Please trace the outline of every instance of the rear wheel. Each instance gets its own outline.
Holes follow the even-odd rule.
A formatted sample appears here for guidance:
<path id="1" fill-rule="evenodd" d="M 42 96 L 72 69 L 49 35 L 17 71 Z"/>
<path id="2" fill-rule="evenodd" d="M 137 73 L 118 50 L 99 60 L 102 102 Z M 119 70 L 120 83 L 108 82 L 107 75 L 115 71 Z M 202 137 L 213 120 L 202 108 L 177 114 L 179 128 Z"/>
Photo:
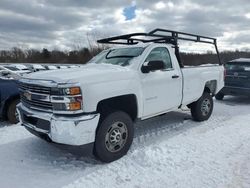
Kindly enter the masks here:
<path id="1" fill-rule="evenodd" d="M 10 105 L 8 106 L 7 113 L 7 117 L 10 123 L 15 124 L 19 122 L 17 113 L 16 109 L 16 105 L 21 101 L 18 99 L 14 99 L 16 100 L 11 101 Z"/>
<path id="2" fill-rule="evenodd" d="M 94 155 L 99 159 L 104 162 L 111 162 L 120 158 L 126 154 L 129 149 L 131 145 L 133 140 L 134 130 L 133 123 L 129 115 L 124 112 L 121 111 L 117 111 L 106 115 L 100 123 L 97 131 L 96 138 L 94 146 Z"/>
<path id="3" fill-rule="evenodd" d="M 204 92 L 200 99 L 192 104 L 191 107 L 191 112 L 192 116 L 195 121 L 204 121 L 208 119 L 211 115 L 213 110 L 213 101 L 212 97 L 210 93 Z"/>
<path id="4" fill-rule="evenodd" d="M 217 100 L 223 100 L 224 96 L 224 94 L 220 92 L 216 94 L 215 97 Z"/>

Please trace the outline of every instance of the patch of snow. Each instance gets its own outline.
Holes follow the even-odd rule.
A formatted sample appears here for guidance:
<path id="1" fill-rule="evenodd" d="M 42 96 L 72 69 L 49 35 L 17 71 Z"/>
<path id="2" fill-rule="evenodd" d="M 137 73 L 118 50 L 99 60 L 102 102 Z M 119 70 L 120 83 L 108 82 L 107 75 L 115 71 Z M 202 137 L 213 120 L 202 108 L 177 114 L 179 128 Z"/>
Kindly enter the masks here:
<path id="1" fill-rule="evenodd" d="M 0 122 L 0 145 L 6 144 L 14 141 L 21 140 L 26 138 L 31 137 L 31 136 L 24 127 L 20 126 L 20 124 L 12 125 L 10 123 L 6 122 Z"/>

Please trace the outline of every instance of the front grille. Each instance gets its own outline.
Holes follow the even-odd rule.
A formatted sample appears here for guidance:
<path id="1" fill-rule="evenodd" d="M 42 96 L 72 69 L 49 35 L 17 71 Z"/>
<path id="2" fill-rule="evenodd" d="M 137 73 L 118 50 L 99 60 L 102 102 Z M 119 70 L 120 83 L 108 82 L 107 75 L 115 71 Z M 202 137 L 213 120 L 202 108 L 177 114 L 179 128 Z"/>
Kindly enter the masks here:
<path id="1" fill-rule="evenodd" d="M 20 89 L 25 91 L 26 90 L 30 91 L 31 92 L 43 94 L 50 94 L 51 92 L 51 88 L 49 87 L 42 86 L 30 84 L 23 83 L 19 83 L 19 87 Z"/>
<path id="2" fill-rule="evenodd" d="M 20 96 L 22 104 L 28 108 L 44 111 L 51 111 L 53 110 L 53 106 L 50 100 L 51 89 L 52 88 L 38 85 L 24 83 L 20 82 L 22 83 L 19 83 Z"/>
<path id="3" fill-rule="evenodd" d="M 36 100 L 30 100 L 26 99 L 22 94 L 21 97 L 21 101 L 24 105 L 25 106 L 29 108 L 32 108 L 37 109 L 48 111 L 46 110 L 52 111 L 53 107 L 51 102 L 47 102 Z"/>

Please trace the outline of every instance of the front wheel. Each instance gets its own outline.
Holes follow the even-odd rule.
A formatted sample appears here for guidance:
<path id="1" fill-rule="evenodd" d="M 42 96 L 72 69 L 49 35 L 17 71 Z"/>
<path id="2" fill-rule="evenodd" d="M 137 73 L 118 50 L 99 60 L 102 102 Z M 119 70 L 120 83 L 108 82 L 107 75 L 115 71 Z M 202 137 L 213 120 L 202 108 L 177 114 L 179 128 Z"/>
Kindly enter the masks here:
<path id="1" fill-rule="evenodd" d="M 106 117 L 105 116 L 98 126 L 94 147 L 94 155 L 99 159 L 104 162 L 111 162 L 116 160 L 120 158 L 126 154 L 129 149 L 131 145 L 133 140 L 134 130 L 133 123 L 129 115 L 124 112 L 120 111 L 119 111 L 108 114 Z"/>
<path id="2" fill-rule="evenodd" d="M 10 123 L 15 124 L 19 122 L 18 114 L 17 113 L 16 108 L 17 104 L 21 101 L 18 99 L 16 99 L 12 101 L 9 105 L 7 111 L 7 117 Z"/>
<path id="3" fill-rule="evenodd" d="M 213 109 L 213 101 L 212 97 L 210 93 L 204 92 L 200 99 L 195 102 L 191 105 L 191 112 L 192 116 L 195 121 L 203 121 L 207 120 L 211 116 Z"/>

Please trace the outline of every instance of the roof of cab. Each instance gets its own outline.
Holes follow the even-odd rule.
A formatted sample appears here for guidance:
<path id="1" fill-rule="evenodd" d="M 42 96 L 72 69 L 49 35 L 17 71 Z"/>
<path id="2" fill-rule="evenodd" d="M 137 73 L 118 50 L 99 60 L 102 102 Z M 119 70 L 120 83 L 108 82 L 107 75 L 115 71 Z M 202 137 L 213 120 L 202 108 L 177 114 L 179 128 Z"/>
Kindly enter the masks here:
<path id="1" fill-rule="evenodd" d="M 250 63 L 250 58 L 240 58 L 236 59 L 229 61 L 229 63 L 232 62 L 239 62 Z"/>

